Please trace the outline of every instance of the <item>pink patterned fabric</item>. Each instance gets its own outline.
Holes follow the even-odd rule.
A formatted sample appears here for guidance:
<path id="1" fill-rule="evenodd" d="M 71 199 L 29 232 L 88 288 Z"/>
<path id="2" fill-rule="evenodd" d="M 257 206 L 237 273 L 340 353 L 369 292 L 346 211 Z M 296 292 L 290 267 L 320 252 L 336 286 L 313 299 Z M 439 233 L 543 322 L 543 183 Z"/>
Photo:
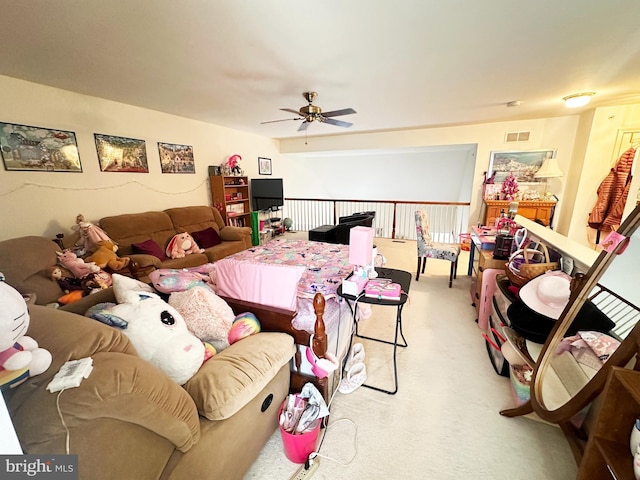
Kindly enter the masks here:
<path id="1" fill-rule="evenodd" d="M 227 257 L 215 263 L 218 293 L 220 295 L 298 311 L 293 323 L 294 328 L 312 333 L 315 321 L 312 300 L 316 292 L 322 293 L 326 301 L 324 318 L 327 332 L 331 332 L 339 322 L 342 306 L 347 302 L 338 302 L 337 290 L 343 280 L 354 270 L 348 260 L 349 252 L 348 245 L 334 244 L 301 240 L 274 239 L 266 244 L 254 247 Z"/>
<path id="2" fill-rule="evenodd" d="M 312 298 L 316 293 L 320 292 L 328 299 L 336 296 L 337 289 L 341 283 L 353 270 L 353 266 L 349 262 L 349 245 L 333 244 L 303 240 L 274 239 L 264 245 L 254 247 L 232 255 L 216 263 L 218 265 L 227 260 L 257 265 L 261 264 L 306 267 L 297 286 L 297 296 L 301 298 Z M 218 270 L 218 286 L 223 281 Z"/>

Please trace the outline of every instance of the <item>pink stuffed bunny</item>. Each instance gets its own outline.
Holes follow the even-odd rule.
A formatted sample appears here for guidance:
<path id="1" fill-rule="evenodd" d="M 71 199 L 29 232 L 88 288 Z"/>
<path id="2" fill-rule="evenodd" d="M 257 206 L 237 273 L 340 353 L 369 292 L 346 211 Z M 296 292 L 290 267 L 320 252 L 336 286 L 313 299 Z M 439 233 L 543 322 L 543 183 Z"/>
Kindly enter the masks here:
<path id="1" fill-rule="evenodd" d="M 67 269 L 77 278 L 83 278 L 92 273 L 96 273 L 100 271 L 100 268 L 94 262 L 86 263 L 83 259 L 78 257 L 71 249 L 66 249 L 62 252 L 56 252 L 58 257 L 58 263 Z"/>
<path id="2" fill-rule="evenodd" d="M 178 258 L 184 258 L 187 254 L 198 253 L 203 253 L 205 249 L 201 249 L 190 234 L 186 232 L 182 233 L 176 234 L 169 243 L 166 250 L 166 254 L 173 259 Z"/>

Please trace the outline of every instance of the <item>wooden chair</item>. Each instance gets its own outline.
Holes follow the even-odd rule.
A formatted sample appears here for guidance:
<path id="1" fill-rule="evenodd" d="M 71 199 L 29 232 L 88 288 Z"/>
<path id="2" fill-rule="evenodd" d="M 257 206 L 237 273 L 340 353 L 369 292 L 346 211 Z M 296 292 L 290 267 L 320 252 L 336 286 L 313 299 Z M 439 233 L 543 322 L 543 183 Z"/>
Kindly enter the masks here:
<path id="1" fill-rule="evenodd" d="M 424 210 L 417 210 L 415 214 L 417 238 L 417 254 L 418 260 L 416 278 L 418 282 L 420 273 L 424 274 L 427 258 L 446 260 L 451 262 L 449 281 L 449 288 L 452 288 L 452 282 L 457 276 L 457 265 L 458 259 L 461 249 L 460 245 L 456 243 L 443 243 L 433 242 L 429 229 L 429 225 Z"/>

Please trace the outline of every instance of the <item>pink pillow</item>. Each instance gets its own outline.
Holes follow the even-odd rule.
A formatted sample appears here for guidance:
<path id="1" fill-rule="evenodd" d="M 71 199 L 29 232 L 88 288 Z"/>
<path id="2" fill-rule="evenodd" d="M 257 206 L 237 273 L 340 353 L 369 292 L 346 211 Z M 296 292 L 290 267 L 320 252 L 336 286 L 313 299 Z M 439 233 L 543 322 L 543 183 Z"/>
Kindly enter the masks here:
<path id="1" fill-rule="evenodd" d="M 151 239 L 149 239 L 140 243 L 132 244 L 132 249 L 133 253 L 144 254 L 152 255 L 158 258 L 162 261 L 166 260 L 167 258 L 163 250 L 156 242 Z"/>
<path id="2" fill-rule="evenodd" d="M 203 230 L 191 233 L 191 235 L 197 244 L 202 248 L 208 248 L 220 244 L 222 241 L 217 232 L 211 227 L 207 227 L 209 228 Z"/>

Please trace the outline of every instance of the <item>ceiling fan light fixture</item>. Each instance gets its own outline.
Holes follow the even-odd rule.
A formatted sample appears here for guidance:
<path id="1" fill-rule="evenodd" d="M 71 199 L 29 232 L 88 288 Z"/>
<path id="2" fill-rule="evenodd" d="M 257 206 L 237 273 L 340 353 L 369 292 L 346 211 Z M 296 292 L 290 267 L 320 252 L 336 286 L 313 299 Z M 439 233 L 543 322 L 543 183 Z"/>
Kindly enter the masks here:
<path id="1" fill-rule="evenodd" d="M 585 105 L 589 103 L 591 99 L 591 97 L 595 95 L 595 92 L 581 92 L 583 93 L 578 93 L 570 95 L 563 97 L 566 106 L 570 108 L 577 108 Z"/>

